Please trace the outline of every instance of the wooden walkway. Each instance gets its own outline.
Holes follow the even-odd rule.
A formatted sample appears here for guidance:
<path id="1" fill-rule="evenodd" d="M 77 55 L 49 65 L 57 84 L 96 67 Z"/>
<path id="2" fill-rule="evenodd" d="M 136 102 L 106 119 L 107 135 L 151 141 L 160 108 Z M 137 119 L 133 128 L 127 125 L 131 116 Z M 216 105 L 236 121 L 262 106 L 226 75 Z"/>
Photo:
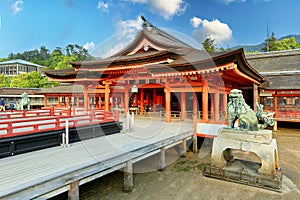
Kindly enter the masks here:
<path id="1" fill-rule="evenodd" d="M 175 145 L 181 143 L 181 149 L 180 153 L 184 154 L 186 150 L 186 140 L 192 138 L 194 132 L 192 123 L 167 123 L 160 121 L 141 121 L 136 122 L 134 131 L 130 133 L 119 133 L 94 139 L 71 144 L 71 146 L 66 148 L 62 147 L 56 147 L 24 154 L 6 158 L 0 160 L 0 199 L 46 199 L 68 190 L 69 199 L 79 199 L 79 185 L 83 184 L 109 173 L 119 169 L 124 169 L 124 190 L 130 191 L 133 186 L 133 177 L 132 164 L 149 156 L 159 153 L 160 160 L 158 165 L 162 170 L 165 166 L 165 149 Z"/>

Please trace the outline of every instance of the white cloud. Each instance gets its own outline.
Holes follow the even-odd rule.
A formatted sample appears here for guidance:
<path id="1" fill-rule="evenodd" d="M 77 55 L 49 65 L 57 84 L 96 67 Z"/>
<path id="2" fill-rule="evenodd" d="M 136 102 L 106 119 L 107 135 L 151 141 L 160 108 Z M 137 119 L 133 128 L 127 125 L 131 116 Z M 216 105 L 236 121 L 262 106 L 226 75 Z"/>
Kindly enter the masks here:
<path id="1" fill-rule="evenodd" d="M 12 4 L 11 8 L 13 12 L 13 14 L 17 14 L 18 12 L 22 11 L 23 7 L 23 2 L 24 4 L 23 0 L 17 0 Z"/>
<path id="2" fill-rule="evenodd" d="M 147 4 L 150 8 L 151 12 L 155 13 L 153 14 L 158 14 L 162 16 L 167 20 L 169 20 L 175 15 L 179 15 L 185 12 L 186 9 L 188 4 L 187 3 L 186 1 L 182 0 L 126 0 L 126 1 L 134 3 L 140 3 Z"/>
<path id="3" fill-rule="evenodd" d="M 96 45 L 92 42 L 88 42 L 82 47 L 85 49 L 89 51 L 93 50 L 95 46 Z"/>
<path id="4" fill-rule="evenodd" d="M 119 43 L 114 46 L 107 51 L 99 57 L 103 58 L 106 58 L 111 56 L 115 54 L 121 50 L 124 49 L 127 44 L 124 42 L 120 42 L 122 43 Z"/>
<path id="5" fill-rule="evenodd" d="M 197 27 L 202 23 L 202 19 L 201 19 L 197 17 L 194 17 L 190 19 L 190 21 L 191 25 L 195 28 L 199 28 Z"/>
<path id="6" fill-rule="evenodd" d="M 142 25 L 143 21 L 139 15 L 136 19 L 132 19 L 123 21 L 119 21 L 118 24 L 118 30 L 117 30 L 120 34 L 121 36 L 119 37 L 126 37 L 128 39 L 133 39 L 136 35 L 138 31 L 142 28 Z"/>
<path id="7" fill-rule="evenodd" d="M 97 9 L 102 11 L 103 12 L 109 12 L 109 8 L 108 10 L 109 6 L 108 3 L 104 3 L 103 1 L 99 1 L 97 5 Z"/>
<path id="8" fill-rule="evenodd" d="M 201 24 L 203 26 L 202 27 L 193 31 L 193 34 L 192 34 L 195 39 L 200 42 L 204 41 L 205 38 L 209 37 L 212 39 L 214 39 L 216 44 L 220 45 L 224 43 L 225 42 L 229 42 L 232 38 L 232 31 L 229 26 L 225 23 L 220 22 L 219 20 L 215 19 L 211 21 L 204 19 Z"/>
<path id="9" fill-rule="evenodd" d="M 151 12 L 157 13 L 157 12 L 167 20 L 171 19 L 174 15 L 179 15 L 185 12 L 187 5 L 187 3 L 183 0 L 151 0 L 150 3 L 150 5 L 153 11 Z"/>

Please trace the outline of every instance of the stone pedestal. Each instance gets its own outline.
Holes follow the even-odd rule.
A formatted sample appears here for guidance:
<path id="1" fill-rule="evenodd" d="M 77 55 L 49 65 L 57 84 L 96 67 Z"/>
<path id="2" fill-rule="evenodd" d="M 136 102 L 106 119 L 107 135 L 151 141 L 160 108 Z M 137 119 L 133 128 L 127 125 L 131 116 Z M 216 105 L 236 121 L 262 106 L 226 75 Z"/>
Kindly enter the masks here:
<path id="1" fill-rule="evenodd" d="M 222 128 L 224 129 L 219 129 L 219 133 L 218 137 L 214 139 L 211 158 L 211 164 L 206 168 L 205 175 L 207 176 L 248 184 L 281 191 L 281 180 L 282 178 L 278 160 L 278 153 L 276 140 L 272 138 L 272 131 L 270 130 L 248 131 Z M 260 162 L 251 162 L 242 158 L 236 159 L 232 153 L 234 151 L 245 152 L 245 154 L 250 153 L 255 157 L 260 159 Z"/>

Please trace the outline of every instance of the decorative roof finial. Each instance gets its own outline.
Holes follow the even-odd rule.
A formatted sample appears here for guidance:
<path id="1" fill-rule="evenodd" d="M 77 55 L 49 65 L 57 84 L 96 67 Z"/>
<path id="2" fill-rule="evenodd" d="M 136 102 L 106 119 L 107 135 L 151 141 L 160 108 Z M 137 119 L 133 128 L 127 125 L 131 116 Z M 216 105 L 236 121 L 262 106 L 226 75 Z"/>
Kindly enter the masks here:
<path id="1" fill-rule="evenodd" d="M 143 15 L 141 15 L 141 19 L 145 22 L 147 21 Z"/>

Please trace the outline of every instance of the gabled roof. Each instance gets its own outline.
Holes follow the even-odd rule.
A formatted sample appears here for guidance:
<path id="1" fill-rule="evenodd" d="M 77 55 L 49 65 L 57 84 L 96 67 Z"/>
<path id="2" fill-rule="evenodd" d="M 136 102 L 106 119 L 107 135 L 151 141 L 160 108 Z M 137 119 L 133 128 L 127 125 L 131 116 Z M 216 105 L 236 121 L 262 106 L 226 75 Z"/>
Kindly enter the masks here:
<path id="1" fill-rule="evenodd" d="M 25 65 L 34 66 L 42 68 L 44 68 L 44 66 L 33 63 L 20 59 L 14 59 L 16 60 L 12 60 L 1 62 L 0 61 L 0 65 L 15 64 L 21 64 Z"/>
<path id="2" fill-rule="evenodd" d="M 136 48 L 140 46 L 142 41 L 148 41 L 144 43 L 146 45 L 150 44 L 147 48 L 151 47 L 155 49 L 164 50 L 180 48 L 192 48 L 190 45 L 169 34 L 166 32 L 156 27 L 149 22 L 142 16 L 141 17 L 144 21 L 142 27 L 143 25 L 143 29 L 139 32 L 135 38 L 127 47 L 115 54 L 110 57 L 114 57 L 127 55 Z"/>

